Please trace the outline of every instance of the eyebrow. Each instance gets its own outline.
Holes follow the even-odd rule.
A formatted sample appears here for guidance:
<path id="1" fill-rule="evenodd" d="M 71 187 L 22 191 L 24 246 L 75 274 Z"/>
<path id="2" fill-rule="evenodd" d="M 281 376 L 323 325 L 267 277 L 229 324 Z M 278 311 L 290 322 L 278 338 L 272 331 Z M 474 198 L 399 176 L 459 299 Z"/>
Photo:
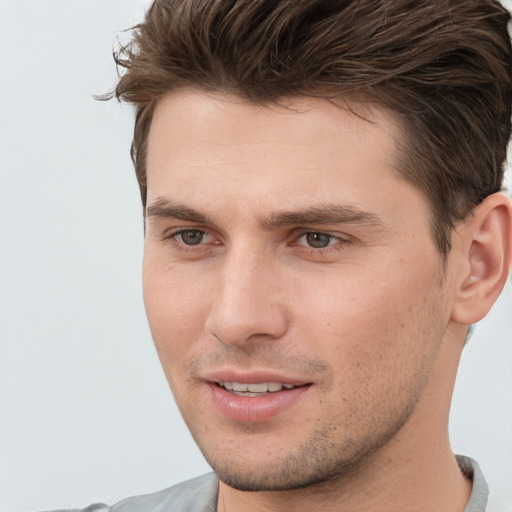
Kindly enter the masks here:
<path id="1" fill-rule="evenodd" d="M 270 230 L 286 225 L 321 224 L 359 224 L 382 228 L 384 224 L 380 217 L 374 213 L 363 209 L 355 205 L 325 204 L 308 208 L 298 211 L 278 211 L 261 220 L 261 223 L 264 228 Z"/>
<path id="2" fill-rule="evenodd" d="M 211 224 L 212 222 L 209 217 L 194 209 L 179 204 L 167 199 L 159 199 L 146 207 L 145 214 L 146 218 L 173 218 L 203 224 Z"/>
<path id="3" fill-rule="evenodd" d="M 383 229 L 384 223 L 380 217 L 374 213 L 363 209 L 355 205 L 324 204 L 294 211 L 278 210 L 259 220 L 260 226 L 269 231 L 288 225 L 329 224 L 359 224 Z M 203 224 L 215 225 L 215 223 L 211 218 L 195 209 L 182 205 L 169 199 L 160 198 L 146 207 L 146 218 L 173 218 Z"/>

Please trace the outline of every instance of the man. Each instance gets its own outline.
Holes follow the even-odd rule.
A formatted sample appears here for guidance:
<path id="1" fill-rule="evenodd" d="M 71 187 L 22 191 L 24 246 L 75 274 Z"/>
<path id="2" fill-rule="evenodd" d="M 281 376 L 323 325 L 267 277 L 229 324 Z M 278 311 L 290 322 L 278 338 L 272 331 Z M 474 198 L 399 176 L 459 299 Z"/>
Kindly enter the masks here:
<path id="1" fill-rule="evenodd" d="M 156 0 L 135 32 L 134 40 L 116 59 L 125 70 L 116 90 L 117 97 L 137 106 L 132 151 L 145 213 L 144 295 L 151 331 L 166 375 L 185 422 L 215 473 L 151 495 L 128 499 L 110 508 L 116 512 L 184 510 L 227 512 L 301 510 L 493 512 L 502 509 L 489 499 L 487 486 L 476 462 L 452 453 L 447 434 L 448 412 L 459 359 L 470 326 L 485 316 L 506 284 L 512 257 L 512 205 L 501 191 L 505 153 L 510 131 L 511 52 L 505 10 L 493 0 L 383 1 Z"/>

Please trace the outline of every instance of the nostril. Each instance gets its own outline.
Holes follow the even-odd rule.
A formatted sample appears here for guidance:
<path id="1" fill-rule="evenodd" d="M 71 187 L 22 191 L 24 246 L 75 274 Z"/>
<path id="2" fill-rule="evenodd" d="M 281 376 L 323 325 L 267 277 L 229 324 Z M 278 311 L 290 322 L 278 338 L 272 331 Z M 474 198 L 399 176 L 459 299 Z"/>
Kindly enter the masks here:
<path id="1" fill-rule="evenodd" d="M 241 345 L 251 341 L 266 340 L 279 338 L 286 332 L 288 323 L 285 314 L 281 313 L 278 308 L 270 307 L 267 305 L 254 305 L 254 302 L 252 306 L 233 308 L 222 307 L 216 305 L 207 319 L 205 325 L 206 332 L 222 343 L 228 345 Z"/>

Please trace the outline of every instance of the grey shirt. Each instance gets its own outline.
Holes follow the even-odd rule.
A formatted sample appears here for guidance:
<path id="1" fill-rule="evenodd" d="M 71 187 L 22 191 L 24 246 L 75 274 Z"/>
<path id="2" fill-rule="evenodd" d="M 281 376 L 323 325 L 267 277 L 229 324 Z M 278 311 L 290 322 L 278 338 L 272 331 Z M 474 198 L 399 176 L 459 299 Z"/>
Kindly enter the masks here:
<path id="1" fill-rule="evenodd" d="M 158 492 L 150 494 L 128 498 L 110 507 L 102 504 L 95 504 L 81 510 L 72 510 L 60 512 L 216 512 L 218 481 L 214 473 L 209 473 Z M 458 463 L 463 473 L 473 481 L 472 493 L 464 512 L 510 512 L 510 510 L 488 500 L 489 490 L 478 464 L 473 460 L 467 457 L 457 456 Z"/>

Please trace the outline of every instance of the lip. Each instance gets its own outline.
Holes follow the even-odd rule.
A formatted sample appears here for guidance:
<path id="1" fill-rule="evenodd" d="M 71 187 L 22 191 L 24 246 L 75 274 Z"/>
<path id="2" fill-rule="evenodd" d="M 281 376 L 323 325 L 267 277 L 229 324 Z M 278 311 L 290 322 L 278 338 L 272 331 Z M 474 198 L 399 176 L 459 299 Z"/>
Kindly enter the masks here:
<path id="1" fill-rule="evenodd" d="M 287 377 L 274 372 L 263 371 L 259 372 L 243 373 L 229 370 L 217 372 L 205 378 L 210 394 L 213 403 L 223 416 L 234 421 L 257 423 L 267 421 L 281 414 L 301 401 L 311 387 L 311 383 L 291 377 Z M 275 382 L 283 384 L 292 384 L 297 387 L 287 390 L 283 390 L 266 394 L 261 396 L 252 397 L 236 395 L 219 386 L 216 382 L 237 382 L 247 384 L 253 384 L 265 382 Z"/>

